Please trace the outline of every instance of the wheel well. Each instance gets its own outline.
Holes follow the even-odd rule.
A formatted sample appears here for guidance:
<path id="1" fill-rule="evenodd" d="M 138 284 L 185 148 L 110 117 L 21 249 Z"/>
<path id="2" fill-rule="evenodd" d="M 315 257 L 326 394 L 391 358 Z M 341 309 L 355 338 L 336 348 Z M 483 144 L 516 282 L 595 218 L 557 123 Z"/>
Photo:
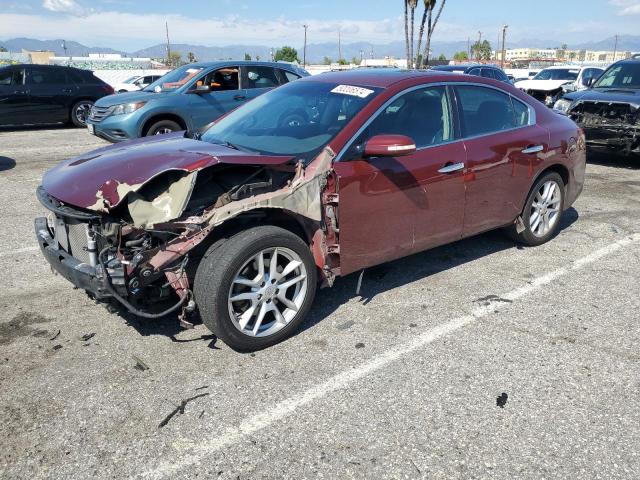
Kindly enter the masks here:
<path id="1" fill-rule="evenodd" d="M 156 115 L 147 120 L 144 124 L 142 130 L 142 136 L 146 136 L 148 129 L 155 123 L 162 120 L 169 120 L 173 121 L 177 123 L 184 129 L 186 129 L 186 124 L 183 119 L 179 116 L 174 114 L 159 114 L 161 115 Z"/>
<path id="2" fill-rule="evenodd" d="M 548 167 L 548 168 L 541 172 L 538 178 L 547 173 L 552 171 L 558 173 L 562 179 L 566 188 L 569 182 L 569 173 L 568 169 L 564 166 L 560 164 L 555 164 Z"/>

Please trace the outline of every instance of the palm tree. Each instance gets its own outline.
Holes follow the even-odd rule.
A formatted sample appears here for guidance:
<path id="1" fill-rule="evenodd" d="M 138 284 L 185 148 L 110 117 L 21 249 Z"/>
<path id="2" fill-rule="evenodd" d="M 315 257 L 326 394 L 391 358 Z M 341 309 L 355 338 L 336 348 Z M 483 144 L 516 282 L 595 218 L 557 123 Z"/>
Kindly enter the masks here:
<path id="1" fill-rule="evenodd" d="M 404 21 L 405 39 L 406 51 L 407 65 L 409 65 L 410 59 L 410 52 L 409 35 L 409 31 L 408 20 L 409 22 L 408 13 L 408 4 L 409 0 L 403 0 L 404 6 Z"/>
<path id="2" fill-rule="evenodd" d="M 418 0 L 407 0 L 408 5 L 411 13 L 410 35 L 410 39 L 409 60 L 407 64 L 407 68 L 413 68 L 415 56 L 414 55 L 414 33 L 415 15 L 415 11 L 417 7 Z"/>
<path id="3" fill-rule="evenodd" d="M 419 58 L 417 63 L 416 68 L 420 68 L 422 63 L 422 55 L 420 55 L 420 50 L 424 33 L 424 29 L 428 14 L 429 11 L 430 13 L 435 5 L 435 0 L 424 0 L 424 6 L 425 6 L 422 17 L 418 37 L 417 50 Z"/>
<path id="4" fill-rule="evenodd" d="M 425 49 L 422 57 L 424 65 L 428 65 L 431 43 L 431 39 L 440 17 L 442 13 L 444 7 L 446 3 L 446 0 L 442 0 L 440 7 L 434 19 L 433 19 L 432 15 L 436 5 L 436 0 L 430 0 L 432 1 L 425 0 L 425 10 L 428 10 L 427 17 L 427 33 L 426 38 Z"/>

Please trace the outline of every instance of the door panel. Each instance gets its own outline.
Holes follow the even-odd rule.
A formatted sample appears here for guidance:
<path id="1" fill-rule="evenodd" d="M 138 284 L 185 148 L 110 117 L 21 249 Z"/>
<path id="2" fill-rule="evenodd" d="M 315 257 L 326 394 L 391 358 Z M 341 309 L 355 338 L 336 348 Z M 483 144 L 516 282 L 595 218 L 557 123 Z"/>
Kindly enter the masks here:
<path id="1" fill-rule="evenodd" d="M 418 87 L 399 95 L 386 104 L 344 155 L 343 160 L 333 165 L 338 176 L 341 273 L 346 273 L 397 258 L 460 238 L 462 231 L 464 208 L 464 191 L 463 168 L 446 174 L 437 171 L 448 165 L 459 164 L 463 167 L 466 155 L 463 142 L 455 141 L 450 98 L 445 87 Z M 400 134 L 413 138 L 418 150 L 410 156 L 363 158 L 366 142 L 374 136 L 383 134 Z"/>
<path id="2" fill-rule="evenodd" d="M 412 155 L 402 157 L 362 159 L 336 163 L 334 169 L 338 175 L 341 264 L 341 273 L 345 274 L 456 240 L 461 237 L 464 211 L 464 184 L 462 171 L 449 174 L 441 174 L 436 171 L 449 163 L 464 162 L 465 152 L 462 141 L 421 150 Z"/>
<path id="3" fill-rule="evenodd" d="M 209 85 L 211 88 L 211 92 L 206 94 L 197 94 L 189 93 L 189 109 L 193 128 L 199 128 L 215 120 L 227 112 L 236 108 L 246 101 L 246 95 L 244 91 L 239 89 L 239 67 L 231 67 L 223 68 L 207 73 L 195 82 L 193 89 L 197 85 Z"/>
<path id="4" fill-rule="evenodd" d="M 465 141 L 467 156 L 467 169 L 465 177 L 466 189 L 466 207 L 463 236 L 468 236 L 512 223 L 521 212 L 521 199 L 527 192 L 530 185 L 532 172 L 537 170 L 542 161 L 538 154 L 526 154 L 521 152 L 526 148 L 539 145 L 544 146 L 544 151 L 548 150 L 549 135 L 546 130 L 536 125 L 499 133 Z"/>
<path id="5" fill-rule="evenodd" d="M 27 90 L 24 84 L 24 69 L 13 69 L 3 72 L 0 76 L 0 125 L 20 125 L 29 122 L 28 113 L 29 104 L 28 103 L 29 98 Z"/>
<path id="6" fill-rule="evenodd" d="M 30 113 L 34 116 L 37 123 L 48 123 L 65 122 L 69 119 L 71 99 L 76 96 L 78 89 L 75 84 L 69 79 L 63 69 L 30 67 L 27 71 L 26 81 L 29 92 Z"/>

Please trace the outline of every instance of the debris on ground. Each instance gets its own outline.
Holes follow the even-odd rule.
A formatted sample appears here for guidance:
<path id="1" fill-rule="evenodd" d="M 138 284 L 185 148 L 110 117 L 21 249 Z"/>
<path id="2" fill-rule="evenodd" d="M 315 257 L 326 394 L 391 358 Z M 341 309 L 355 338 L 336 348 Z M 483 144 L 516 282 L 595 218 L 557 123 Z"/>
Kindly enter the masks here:
<path id="1" fill-rule="evenodd" d="M 355 347 L 356 349 L 360 349 L 365 347 L 365 344 L 360 342 L 361 343 L 356 343 Z"/>
<path id="2" fill-rule="evenodd" d="M 53 350 L 58 350 L 63 348 L 63 346 L 61 344 L 57 344 L 52 347 Z"/>
<path id="3" fill-rule="evenodd" d="M 93 333 L 89 333 L 84 335 L 80 337 L 80 339 L 86 342 L 87 341 L 94 337 L 96 334 L 94 331 Z"/>
<path id="4" fill-rule="evenodd" d="M 136 362 L 135 366 L 133 367 L 141 371 L 145 371 L 150 369 L 150 367 L 143 361 L 138 357 L 136 355 L 132 355 L 132 357 Z"/>
<path id="5" fill-rule="evenodd" d="M 208 384 L 203 386 L 195 388 L 195 391 L 197 391 L 209 388 Z"/>
<path id="6" fill-rule="evenodd" d="M 507 402 L 508 396 L 508 394 L 504 392 L 499 396 L 497 397 L 496 401 L 496 405 L 501 408 L 504 408 Z"/>
<path id="7" fill-rule="evenodd" d="M 198 417 L 198 418 L 202 418 L 205 412 L 205 410 L 202 410 L 199 416 Z"/>
<path id="8" fill-rule="evenodd" d="M 177 414 L 184 414 L 186 405 L 190 402 L 198 398 L 204 397 L 209 395 L 209 393 L 203 393 L 186 399 L 181 401 L 180 405 L 176 406 L 176 408 L 163 419 L 158 426 L 159 429 L 167 425 L 172 418 Z M 204 414 L 204 409 L 201 413 L 199 418 Z"/>
<path id="9" fill-rule="evenodd" d="M 410 328 L 414 328 L 418 326 L 417 325 L 416 323 L 410 323 L 409 326 Z"/>
<path id="10" fill-rule="evenodd" d="M 496 295 L 488 295 L 488 296 L 476 299 L 474 302 L 480 303 L 484 306 L 488 306 L 492 303 L 494 302 L 505 303 L 513 303 L 513 301 L 509 299 L 502 298 Z"/>
<path id="11" fill-rule="evenodd" d="M 356 322 L 352 320 L 350 320 L 341 324 L 336 327 L 338 330 L 346 330 L 353 326 Z"/>
<path id="12" fill-rule="evenodd" d="M 58 329 L 57 333 L 52 337 L 48 340 L 52 341 L 56 339 L 57 339 L 61 332 L 61 331 L 62 330 Z"/>

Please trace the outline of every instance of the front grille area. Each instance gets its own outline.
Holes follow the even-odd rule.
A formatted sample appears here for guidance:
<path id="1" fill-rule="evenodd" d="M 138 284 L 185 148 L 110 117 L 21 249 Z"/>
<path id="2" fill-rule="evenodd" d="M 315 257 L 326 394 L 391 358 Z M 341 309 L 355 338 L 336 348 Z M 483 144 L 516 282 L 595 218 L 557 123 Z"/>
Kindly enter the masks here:
<path id="1" fill-rule="evenodd" d="M 100 122 L 110 115 L 112 107 L 101 107 L 94 105 L 91 109 L 90 113 L 89 120 L 96 123 Z"/>
<path id="2" fill-rule="evenodd" d="M 587 102 L 579 102 L 569 113 L 569 116 L 575 121 L 585 127 L 628 127 L 637 123 L 638 117 L 637 111 L 634 111 L 630 104 L 619 103 Z"/>
<path id="3" fill-rule="evenodd" d="M 87 232 L 88 224 L 83 222 L 71 219 L 55 216 L 50 223 L 54 239 L 61 249 L 62 249 L 78 260 L 84 263 L 90 263 L 89 253 L 87 250 Z M 97 239 L 98 245 L 98 250 L 100 250 L 100 245 L 104 245 L 99 236 Z"/>

